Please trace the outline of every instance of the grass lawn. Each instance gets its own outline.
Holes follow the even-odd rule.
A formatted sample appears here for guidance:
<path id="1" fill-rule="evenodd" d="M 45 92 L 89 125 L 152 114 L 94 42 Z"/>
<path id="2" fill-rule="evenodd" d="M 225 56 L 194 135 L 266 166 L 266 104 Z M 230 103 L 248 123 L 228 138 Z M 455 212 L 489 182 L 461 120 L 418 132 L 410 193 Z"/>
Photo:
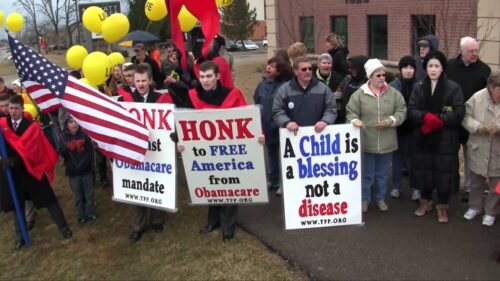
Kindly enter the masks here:
<path id="1" fill-rule="evenodd" d="M 206 236 L 199 235 L 198 231 L 206 221 L 207 207 L 192 207 L 188 205 L 188 194 L 184 178 L 179 181 L 179 212 L 168 215 L 165 232 L 158 234 L 146 232 L 140 242 L 132 246 L 128 238 L 131 231 L 132 207 L 111 201 L 111 189 L 96 188 L 97 211 L 98 219 L 95 225 L 78 226 L 70 189 L 61 164 L 56 168 L 56 178 L 53 186 L 74 234 L 72 240 L 64 240 L 45 209 L 39 211 L 36 227 L 29 233 L 33 243 L 30 248 L 18 251 L 14 251 L 13 214 L 0 214 L 0 280 L 11 279 L 87 279 L 99 280 L 104 279 L 120 280 L 124 279 L 139 280 L 164 279 L 183 280 L 187 279 L 258 280 L 303 280 L 308 279 L 305 274 L 270 251 L 254 237 L 237 228 L 235 239 L 228 243 L 222 242 L 221 233 L 216 231 Z M 237 85 L 242 88 L 249 102 L 261 74 L 256 71 L 265 63 L 247 62 L 238 66 Z M 56 62 L 65 61 L 60 54 Z"/>

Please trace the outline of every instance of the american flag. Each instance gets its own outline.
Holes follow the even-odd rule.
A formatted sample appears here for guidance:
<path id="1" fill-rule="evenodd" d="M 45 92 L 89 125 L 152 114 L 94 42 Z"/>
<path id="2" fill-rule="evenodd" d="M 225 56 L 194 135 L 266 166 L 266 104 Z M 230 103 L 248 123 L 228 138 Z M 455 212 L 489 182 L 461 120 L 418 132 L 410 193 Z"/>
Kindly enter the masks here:
<path id="1" fill-rule="evenodd" d="M 106 156 L 136 165 L 143 162 L 148 146 L 149 131 L 125 109 L 117 102 L 68 74 L 65 70 L 48 61 L 38 53 L 24 45 L 9 35 L 9 41 L 12 57 L 15 63 L 18 75 L 28 92 L 43 112 L 48 112 L 63 107 L 79 124 L 84 131 L 95 141 L 102 152 Z"/>

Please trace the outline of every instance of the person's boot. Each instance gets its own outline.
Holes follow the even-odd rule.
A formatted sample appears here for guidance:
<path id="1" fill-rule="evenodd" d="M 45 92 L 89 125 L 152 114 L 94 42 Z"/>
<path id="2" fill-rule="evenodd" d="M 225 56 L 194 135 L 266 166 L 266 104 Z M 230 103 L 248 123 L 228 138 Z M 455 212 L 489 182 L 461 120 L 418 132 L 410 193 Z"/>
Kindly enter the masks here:
<path id="1" fill-rule="evenodd" d="M 428 212 L 432 211 L 432 203 L 428 201 L 430 200 L 424 199 L 420 199 L 420 204 L 416 211 L 413 213 L 417 216 L 423 216 Z"/>
<path id="2" fill-rule="evenodd" d="M 441 223 L 448 223 L 448 217 L 447 213 L 448 205 L 440 204 L 436 206 L 438 207 L 437 208 L 438 222 Z"/>

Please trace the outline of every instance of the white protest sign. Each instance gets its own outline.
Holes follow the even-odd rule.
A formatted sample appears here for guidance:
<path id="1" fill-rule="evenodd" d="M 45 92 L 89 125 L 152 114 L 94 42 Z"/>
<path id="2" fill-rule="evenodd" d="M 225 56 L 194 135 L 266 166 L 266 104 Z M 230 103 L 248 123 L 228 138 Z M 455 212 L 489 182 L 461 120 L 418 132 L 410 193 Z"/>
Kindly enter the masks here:
<path id="1" fill-rule="evenodd" d="M 261 133 L 260 111 L 258 107 L 251 106 L 226 109 L 176 111 L 176 127 L 180 145 L 184 146 L 182 157 L 192 204 L 238 204 L 263 203 L 268 201 L 263 145 L 258 143 L 258 138 Z"/>
<path id="2" fill-rule="evenodd" d="M 282 167 L 283 191 L 286 229 L 294 229 L 311 228 L 358 224 L 362 223 L 361 196 L 361 154 L 360 129 L 350 125 L 334 125 L 328 126 L 320 133 L 314 132 L 314 127 L 300 127 L 296 135 L 286 129 L 280 129 L 280 151 Z"/>
<path id="3" fill-rule="evenodd" d="M 174 117 L 173 112 L 174 108 L 173 104 L 137 103 L 120 102 L 128 111 L 149 129 L 149 145 L 144 162 L 136 166 L 114 159 L 113 164 L 113 187 L 114 193 L 113 200 L 130 204 L 163 209 L 174 212 L 176 211 L 176 179 L 175 154 L 176 150 L 175 143 L 171 140 L 170 135 L 174 130 Z"/>

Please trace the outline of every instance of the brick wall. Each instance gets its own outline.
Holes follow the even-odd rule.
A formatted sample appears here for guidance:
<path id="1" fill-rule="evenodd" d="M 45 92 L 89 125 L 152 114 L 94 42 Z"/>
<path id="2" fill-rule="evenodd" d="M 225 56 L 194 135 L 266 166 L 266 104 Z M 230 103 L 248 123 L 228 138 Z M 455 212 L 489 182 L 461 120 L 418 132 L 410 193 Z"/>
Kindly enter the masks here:
<path id="1" fill-rule="evenodd" d="M 368 54 L 368 28 L 367 15 L 387 15 L 388 25 L 388 60 L 396 61 L 404 55 L 411 54 L 414 43 L 412 39 L 412 24 L 411 15 L 436 15 L 436 34 L 440 39 L 440 50 L 451 56 L 457 56 L 459 38 L 466 35 L 476 37 L 477 31 L 477 0 L 346 0 L 277 0 L 276 4 L 277 32 L 277 47 L 286 47 L 292 43 L 300 40 L 299 18 L 303 16 L 314 16 L 315 42 L 315 53 L 325 52 L 324 41 L 324 36 L 330 32 L 330 16 L 348 16 L 348 46 L 351 55 Z M 356 2 L 351 4 L 345 2 Z"/>

